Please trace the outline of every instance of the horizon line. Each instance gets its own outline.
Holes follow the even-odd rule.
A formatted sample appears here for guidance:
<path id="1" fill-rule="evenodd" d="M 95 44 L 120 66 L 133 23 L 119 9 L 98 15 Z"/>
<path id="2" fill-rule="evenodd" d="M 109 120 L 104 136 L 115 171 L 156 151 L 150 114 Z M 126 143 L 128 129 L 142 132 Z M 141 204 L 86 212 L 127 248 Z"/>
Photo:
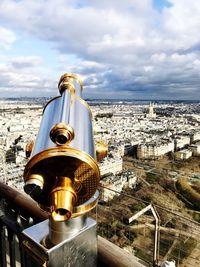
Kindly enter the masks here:
<path id="1" fill-rule="evenodd" d="M 86 101 L 97 101 L 95 100 L 102 101 L 193 101 L 197 102 L 200 101 L 200 99 L 155 99 L 151 98 L 143 99 L 139 99 L 121 98 L 91 98 L 87 97 L 83 99 Z M 47 99 L 56 97 L 54 96 L 20 96 L 18 97 L 14 96 L 4 97 L 0 96 L 0 100 L 4 100 L 12 99 L 10 100 L 19 99 L 17 100 L 24 99 L 36 99 L 40 98 L 41 99 Z"/>

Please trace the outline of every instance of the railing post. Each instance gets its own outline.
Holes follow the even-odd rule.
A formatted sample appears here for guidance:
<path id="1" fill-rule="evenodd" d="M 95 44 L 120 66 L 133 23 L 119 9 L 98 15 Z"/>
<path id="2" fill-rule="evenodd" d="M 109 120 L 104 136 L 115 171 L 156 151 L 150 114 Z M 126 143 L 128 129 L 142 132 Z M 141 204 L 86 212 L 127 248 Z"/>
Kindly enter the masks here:
<path id="1" fill-rule="evenodd" d="M 2 267 L 6 267 L 6 243 L 5 239 L 6 241 L 5 231 L 5 227 L 0 221 L 0 266 Z"/>
<path id="2" fill-rule="evenodd" d="M 8 237 L 9 249 L 10 261 L 10 265 L 11 267 L 15 267 L 16 266 L 15 261 L 16 263 L 15 258 L 15 238 L 14 240 L 15 236 L 13 232 L 11 232 L 8 228 Z"/>
<path id="3" fill-rule="evenodd" d="M 25 266 L 26 262 L 26 253 L 22 248 L 22 241 L 21 236 L 18 236 L 19 242 L 19 247 L 20 257 L 21 267 L 26 267 L 26 264 Z"/>

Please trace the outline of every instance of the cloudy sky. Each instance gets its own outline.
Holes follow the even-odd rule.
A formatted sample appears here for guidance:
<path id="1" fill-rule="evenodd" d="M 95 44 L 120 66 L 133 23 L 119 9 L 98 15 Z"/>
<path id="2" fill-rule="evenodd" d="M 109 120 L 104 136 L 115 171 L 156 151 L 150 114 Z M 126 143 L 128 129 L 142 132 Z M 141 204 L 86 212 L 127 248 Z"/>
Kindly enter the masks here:
<path id="1" fill-rule="evenodd" d="M 200 1 L 180 0 L 75 0 L 0 0 L 0 97 L 39 96 L 52 96 L 57 95 L 57 83 L 60 76 L 66 72 L 79 73 L 85 82 L 84 96 L 93 98 L 162 99 L 200 99 Z"/>

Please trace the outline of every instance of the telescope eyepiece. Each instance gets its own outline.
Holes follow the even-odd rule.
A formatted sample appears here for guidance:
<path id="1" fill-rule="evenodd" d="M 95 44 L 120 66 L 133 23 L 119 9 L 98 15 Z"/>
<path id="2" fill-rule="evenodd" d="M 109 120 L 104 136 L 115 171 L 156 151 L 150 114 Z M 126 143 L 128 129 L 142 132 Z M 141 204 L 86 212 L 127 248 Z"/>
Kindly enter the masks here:
<path id="1" fill-rule="evenodd" d="M 64 123 L 58 123 L 51 129 L 50 133 L 50 137 L 53 142 L 57 145 L 59 146 L 68 144 L 69 143 L 73 140 L 74 136 L 74 131 L 72 127 Z"/>
<path id="2" fill-rule="evenodd" d="M 24 189 L 26 193 L 33 197 L 33 198 L 37 198 L 42 192 L 44 183 L 44 179 L 43 179 L 42 175 L 38 174 L 31 174 L 29 177 L 29 178 L 25 183 Z"/>
<path id="3" fill-rule="evenodd" d="M 77 195 L 73 187 L 73 183 L 71 178 L 66 177 L 59 177 L 50 195 L 51 203 L 52 218 L 56 221 L 61 221 L 68 220 L 71 216 L 73 211 L 73 207 L 75 206 L 77 199 Z"/>
<path id="4" fill-rule="evenodd" d="M 67 143 L 69 139 L 69 136 L 64 135 L 66 134 L 61 134 L 61 133 L 57 135 L 55 140 L 56 144 L 61 145 L 63 145 Z"/>

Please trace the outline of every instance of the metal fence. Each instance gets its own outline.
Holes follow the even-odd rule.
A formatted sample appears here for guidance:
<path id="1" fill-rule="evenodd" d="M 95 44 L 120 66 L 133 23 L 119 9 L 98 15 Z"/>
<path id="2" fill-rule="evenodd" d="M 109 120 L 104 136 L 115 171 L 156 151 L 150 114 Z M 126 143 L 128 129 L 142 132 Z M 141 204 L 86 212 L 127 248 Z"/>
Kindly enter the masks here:
<path id="1" fill-rule="evenodd" d="M 124 192 L 117 192 L 116 190 L 114 199 L 105 202 L 102 193 L 97 208 L 97 225 L 98 235 L 102 236 L 118 246 L 126 250 L 131 254 L 136 256 L 141 259 L 140 266 L 152 266 L 155 240 L 155 220 L 151 210 L 147 210 L 144 214 L 140 211 L 151 204 L 127 194 Z M 26 263 L 27 257 L 26 253 L 22 248 L 21 232 L 28 227 L 46 219 L 49 215 L 39 208 L 34 201 L 21 192 L 14 190 L 0 182 L 0 267 L 12 266 L 21 266 L 26 267 Z M 158 231 L 159 231 L 158 261 L 158 267 L 164 260 L 171 259 L 175 260 L 177 267 L 195 267 L 200 265 L 200 224 L 182 215 L 176 210 L 167 209 L 164 207 L 156 206 L 157 213 L 160 215 L 161 219 Z M 137 218 L 129 223 L 128 218 L 141 212 Z M 100 255 L 104 261 L 106 247 L 102 245 L 103 254 Z M 127 265 L 111 265 L 104 264 L 100 266 L 129 266 Z M 124 250 L 121 250 L 122 255 L 126 256 Z M 113 262 L 112 255 L 108 261 Z M 116 251 L 113 246 L 113 251 Z M 99 258 L 99 265 L 101 259 Z"/>
<path id="2" fill-rule="evenodd" d="M 2 183 L 0 183 L 0 246 L 0 266 L 3 267 L 9 266 L 13 267 L 18 266 L 26 267 L 26 252 L 22 248 L 21 241 L 21 232 L 28 227 L 43 220 L 47 218 L 48 215 L 43 211 L 37 207 L 37 206 L 30 198 L 18 191 L 13 189 Z"/>
<path id="3" fill-rule="evenodd" d="M 24 250 L 22 244 L 22 231 L 27 228 L 38 223 L 47 219 L 49 214 L 38 207 L 37 203 L 30 198 L 26 195 L 21 192 L 14 189 L 1 182 L 0 183 L 0 267 L 5 267 L 9 266 L 14 267 L 22 266 L 23 267 L 31 266 L 35 267 L 35 265 L 30 265 L 30 259 L 28 251 Z M 138 259 L 129 253 L 121 249 L 105 239 L 98 236 L 98 256 L 97 267 L 131 267 L 133 266 L 138 267 L 145 266 L 139 263 Z M 49 266 L 48 265 L 40 265 L 43 266 Z"/>
<path id="4" fill-rule="evenodd" d="M 98 230 L 98 234 L 119 246 L 130 251 L 133 254 L 140 258 L 147 263 L 147 266 L 151 266 L 154 264 L 153 260 L 153 256 L 155 252 L 155 219 L 150 209 L 145 213 L 141 213 L 150 203 L 132 195 L 127 194 L 126 191 L 119 192 L 102 186 L 99 203 L 97 210 Z M 174 260 L 177 267 L 193 267 L 200 266 L 200 223 L 197 222 L 190 218 L 190 216 L 185 216 L 181 214 L 180 210 L 171 209 L 157 205 L 154 205 L 160 219 L 158 230 L 158 249 L 157 254 L 159 267 L 164 260 Z M 108 196 L 110 191 L 111 200 L 104 200 L 104 195 Z M 137 214 L 141 215 L 134 220 L 130 220 L 130 218 Z"/>

